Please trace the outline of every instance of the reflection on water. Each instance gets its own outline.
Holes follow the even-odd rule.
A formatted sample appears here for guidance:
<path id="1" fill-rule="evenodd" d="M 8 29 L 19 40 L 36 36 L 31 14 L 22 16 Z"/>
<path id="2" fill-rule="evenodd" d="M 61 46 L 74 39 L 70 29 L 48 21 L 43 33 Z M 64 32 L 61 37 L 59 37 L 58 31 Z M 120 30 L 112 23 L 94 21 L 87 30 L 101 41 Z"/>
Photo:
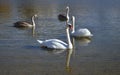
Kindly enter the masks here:
<path id="1" fill-rule="evenodd" d="M 0 75 L 68 75 L 68 73 L 72 75 L 120 75 L 120 45 L 120 33 L 119 35 L 120 29 L 120 9 L 120 1 L 118 0 L 63 0 L 11 0 L 0 0 Z M 42 39 L 40 40 L 48 39 L 52 39 L 56 38 L 65 41 L 66 40 L 65 23 L 57 21 L 57 16 L 59 13 L 63 13 L 66 11 L 64 10 L 67 5 L 69 5 L 71 14 L 70 15 L 74 15 L 76 18 L 76 28 L 88 28 L 94 35 L 90 40 L 88 39 L 74 39 L 73 44 L 74 42 L 74 48 L 72 52 L 72 50 L 66 51 L 68 50 L 52 50 L 52 51 L 40 48 L 38 43 L 37 43 L 36 39 Z M 24 20 L 29 22 L 32 15 L 35 15 L 33 14 L 38 14 L 38 18 L 35 20 L 36 24 L 36 29 L 19 29 L 12 27 L 14 22 L 20 21 L 24 21 Z M 63 68 L 67 66 L 67 71 Z"/>
<path id="2" fill-rule="evenodd" d="M 67 50 L 66 61 L 66 70 L 69 72 L 71 72 L 70 61 L 73 50 L 72 48 L 71 50 Z"/>
<path id="3" fill-rule="evenodd" d="M 75 42 L 76 40 L 79 44 L 79 46 L 88 46 L 92 39 L 93 38 L 71 38 L 73 39 L 73 43 L 75 47 Z"/>
<path id="4" fill-rule="evenodd" d="M 55 50 L 49 49 L 45 49 L 47 52 L 53 54 L 58 55 L 66 51 L 67 50 L 57 50 L 53 49 Z"/>
<path id="5" fill-rule="evenodd" d="M 87 38 L 79 38 L 78 40 L 78 38 L 75 40 L 75 38 L 72 38 L 72 41 L 74 48 L 70 50 L 65 51 L 67 52 L 66 57 L 66 69 L 68 72 L 72 72 L 72 67 L 70 65 L 70 60 L 74 50 L 74 56 L 75 54 L 75 45 L 76 47 L 75 42 L 76 41 L 80 42 L 79 43 L 79 46 L 88 46 L 88 45 L 91 41 L 91 39 Z"/>

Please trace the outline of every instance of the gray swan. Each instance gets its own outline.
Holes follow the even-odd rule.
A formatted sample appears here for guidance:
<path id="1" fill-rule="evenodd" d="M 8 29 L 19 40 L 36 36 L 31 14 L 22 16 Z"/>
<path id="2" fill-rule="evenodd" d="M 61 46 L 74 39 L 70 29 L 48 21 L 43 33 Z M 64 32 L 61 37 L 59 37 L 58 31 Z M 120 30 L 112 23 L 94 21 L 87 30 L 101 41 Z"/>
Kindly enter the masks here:
<path id="1" fill-rule="evenodd" d="M 33 17 L 32 15 L 32 24 L 28 23 L 24 21 L 19 21 L 14 23 L 14 27 L 21 28 L 30 28 L 35 27 L 35 20 L 34 22 L 35 17 L 37 17 L 36 13 Z"/>

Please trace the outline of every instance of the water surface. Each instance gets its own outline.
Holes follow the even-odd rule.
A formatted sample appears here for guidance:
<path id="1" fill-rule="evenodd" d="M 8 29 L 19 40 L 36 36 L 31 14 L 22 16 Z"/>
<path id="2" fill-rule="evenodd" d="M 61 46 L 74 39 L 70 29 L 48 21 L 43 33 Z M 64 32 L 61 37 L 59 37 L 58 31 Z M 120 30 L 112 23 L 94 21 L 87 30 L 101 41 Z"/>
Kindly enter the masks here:
<path id="1" fill-rule="evenodd" d="M 51 0 L 53 1 L 47 0 L 0 0 L 0 75 L 120 75 L 120 33 L 120 1 L 118 0 L 65 0 Z M 55 38 L 60 39 L 66 42 L 65 23 L 63 22 L 58 21 L 57 16 L 60 12 L 61 13 L 65 14 L 65 8 L 67 5 L 70 6 L 70 16 L 74 15 L 76 18 L 76 29 L 79 28 L 87 28 L 92 32 L 94 36 L 90 40 L 82 39 L 83 40 L 78 39 L 74 39 L 74 50 L 69 52 L 66 50 L 52 50 L 44 49 L 39 47 L 39 43 L 35 40 L 40 39 L 42 40 Z M 12 27 L 14 22 L 19 21 L 26 21 L 31 22 L 31 16 L 35 14 L 39 15 L 38 16 L 35 20 L 36 24 L 36 28 L 34 36 L 31 29 L 19 29 Z M 70 57 L 70 61 L 69 63 L 69 59 Z M 68 67 L 65 66 L 67 65 Z"/>

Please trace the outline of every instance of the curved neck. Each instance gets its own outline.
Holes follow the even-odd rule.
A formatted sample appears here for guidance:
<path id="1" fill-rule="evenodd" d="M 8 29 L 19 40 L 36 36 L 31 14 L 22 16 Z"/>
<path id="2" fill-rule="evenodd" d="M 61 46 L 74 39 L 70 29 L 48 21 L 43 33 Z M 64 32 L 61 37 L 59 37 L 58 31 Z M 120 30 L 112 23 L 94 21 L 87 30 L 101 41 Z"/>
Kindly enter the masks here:
<path id="1" fill-rule="evenodd" d="M 73 28 L 72 33 L 76 32 L 75 31 L 75 18 L 76 17 L 72 16 L 72 22 Z"/>
<path id="2" fill-rule="evenodd" d="M 68 45 L 68 49 L 72 49 L 73 48 L 70 37 L 69 31 L 69 27 L 66 28 L 67 37 Z"/>
<path id="3" fill-rule="evenodd" d="M 34 19 L 35 17 L 33 15 L 32 19 L 32 23 L 33 27 L 35 27 L 35 23 Z"/>
<path id="4" fill-rule="evenodd" d="M 67 17 L 67 22 L 69 22 L 69 7 L 67 7 L 66 15 Z"/>

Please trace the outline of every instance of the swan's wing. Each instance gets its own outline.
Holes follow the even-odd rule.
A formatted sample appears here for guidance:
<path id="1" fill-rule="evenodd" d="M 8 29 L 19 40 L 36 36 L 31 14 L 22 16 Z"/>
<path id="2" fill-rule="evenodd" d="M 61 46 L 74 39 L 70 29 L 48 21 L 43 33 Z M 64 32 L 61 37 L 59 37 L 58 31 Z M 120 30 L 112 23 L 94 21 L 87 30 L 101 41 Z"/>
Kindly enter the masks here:
<path id="1" fill-rule="evenodd" d="M 43 42 L 44 41 L 38 40 L 37 40 L 41 45 Z"/>
<path id="2" fill-rule="evenodd" d="M 67 49 L 67 44 L 64 42 L 60 40 L 56 39 L 48 39 L 50 40 L 46 40 L 40 45 L 47 48 L 56 49 Z"/>
<path id="3" fill-rule="evenodd" d="M 32 27 L 32 25 L 31 24 L 24 21 L 19 21 L 13 24 L 15 25 L 13 26 L 18 27 L 29 27 L 27 26 Z"/>
<path id="4" fill-rule="evenodd" d="M 67 17 L 63 14 L 59 14 L 58 16 L 58 20 L 61 21 L 67 21 Z"/>

